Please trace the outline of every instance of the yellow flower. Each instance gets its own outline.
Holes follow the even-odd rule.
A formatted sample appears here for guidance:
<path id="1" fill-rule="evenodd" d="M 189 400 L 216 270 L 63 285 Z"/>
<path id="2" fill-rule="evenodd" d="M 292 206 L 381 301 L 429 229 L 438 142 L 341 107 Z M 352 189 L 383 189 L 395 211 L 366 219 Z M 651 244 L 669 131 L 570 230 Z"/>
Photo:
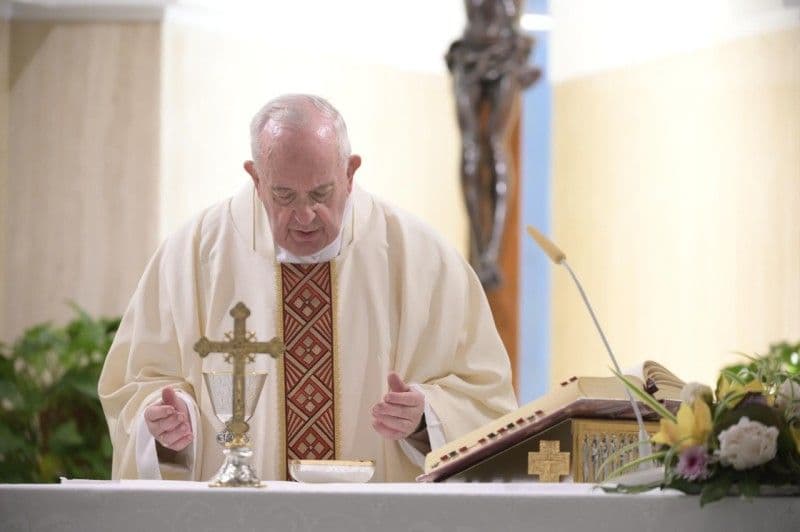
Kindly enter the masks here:
<path id="1" fill-rule="evenodd" d="M 722 401 L 727 397 L 733 395 L 739 395 L 728 403 L 728 408 L 734 408 L 744 397 L 744 395 L 750 392 L 755 393 L 764 393 L 764 387 L 760 380 L 755 379 L 743 385 L 736 381 L 732 381 L 722 374 L 719 379 L 716 393 L 718 401 Z"/>
<path id="2" fill-rule="evenodd" d="M 677 422 L 662 418 L 660 422 L 660 431 L 653 436 L 652 441 L 654 443 L 667 445 L 672 447 L 677 445 L 681 450 L 698 445 L 704 445 L 712 429 L 711 411 L 708 405 L 703 401 L 695 401 L 692 407 L 685 403 L 681 404 L 677 414 Z"/>

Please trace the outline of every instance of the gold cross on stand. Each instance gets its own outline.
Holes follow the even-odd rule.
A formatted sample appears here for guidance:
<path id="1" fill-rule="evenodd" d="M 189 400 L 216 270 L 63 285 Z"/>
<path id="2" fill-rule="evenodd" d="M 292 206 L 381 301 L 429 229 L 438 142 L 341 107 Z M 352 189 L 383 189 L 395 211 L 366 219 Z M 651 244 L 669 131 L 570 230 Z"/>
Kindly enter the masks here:
<path id="1" fill-rule="evenodd" d="M 539 444 L 539 452 L 532 452 L 528 453 L 528 475 L 538 475 L 540 482 L 560 482 L 560 476 L 569 475 L 570 453 L 566 452 L 560 452 L 560 441 L 541 440 Z"/>
<path id="2" fill-rule="evenodd" d="M 251 311 L 241 301 L 231 309 L 230 314 L 234 319 L 234 328 L 233 335 L 225 334 L 229 341 L 211 341 L 205 335 L 195 343 L 194 350 L 203 358 L 212 353 L 220 353 L 225 355 L 225 361 L 233 364 L 232 418 L 225 424 L 233 437 L 229 447 L 241 447 L 246 445 L 246 437 L 249 427 L 245 420 L 245 363 L 254 361 L 255 354 L 268 354 L 275 359 L 284 352 L 284 344 L 277 336 L 268 342 L 260 342 L 254 341 L 254 334 L 247 333 L 245 323 Z"/>

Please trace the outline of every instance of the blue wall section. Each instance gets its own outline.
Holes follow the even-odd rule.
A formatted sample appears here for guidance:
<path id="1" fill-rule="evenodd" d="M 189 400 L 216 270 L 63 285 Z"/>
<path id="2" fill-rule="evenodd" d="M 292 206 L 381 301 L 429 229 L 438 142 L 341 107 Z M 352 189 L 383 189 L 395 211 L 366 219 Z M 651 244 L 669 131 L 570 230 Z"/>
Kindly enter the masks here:
<path id="1" fill-rule="evenodd" d="M 522 115 L 522 171 L 521 182 L 522 204 L 522 231 L 526 225 L 533 225 L 546 234 L 550 234 L 551 116 L 552 99 L 548 71 L 549 32 L 535 32 L 536 46 L 530 60 L 543 71 L 543 76 L 536 84 L 524 92 Z M 522 238 L 521 255 L 520 333 L 519 396 L 520 404 L 525 404 L 544 394 L 548 388 L 550 364 L 550 279 L 552 264 L 525 232 Z M 548 0 L 527 0 L 527 13 L 549 14 Z"/>

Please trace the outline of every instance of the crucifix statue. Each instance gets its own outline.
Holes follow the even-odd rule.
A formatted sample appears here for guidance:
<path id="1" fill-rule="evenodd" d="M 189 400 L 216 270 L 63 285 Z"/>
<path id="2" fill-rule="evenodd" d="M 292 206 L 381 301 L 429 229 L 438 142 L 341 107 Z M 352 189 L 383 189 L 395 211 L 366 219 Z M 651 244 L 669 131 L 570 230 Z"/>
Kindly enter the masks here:
<path id="1" fill-rule="evenodd" d="M 212 482 L 211 486 L 260 486 L 261 484 L 249 463 L 249 459 L 252 454 L 247 437 L 249 426 L 245 418 L 245 370 L 247 362 L 253 362 L 256 354 L 267 354 L 276 358 L 284 352 L 283 342 L 277 336 L 268 342 L 256 342 L 253 334 L 246 331 L 246 320 L 250 314 L 249 309 L 240 301 L 231 309 L 230 314 L 234 319 L 234 332 L 225 334 L 227 341 L 211 341 L 205 335 L 196 342 L 194 350 L 203 358 L 212 353 L 221 353 L 225 355 L 225 361 L 233 365 L 232 378 L 233 382 L 231 402 L 232 406 L 232 416 L 225 422 L 227 431 L 232 435 L 231 440 L 225 442 L 226 461 Z M 209 389 L 213 405 L 221 399 L 216 397 L 213 390 Z M 251 410 L 255 405 L 248 405 Z"/>
<path id="2" fill-rule="evenodd" d="M 501 283 L 498 259 L 507 216 L 509 191 L 512 183 L 506 145 L 506 134 L 514 119 L 514 103 L 521 91 L 539 78 L 541 74 L 539 69 L 527 64 L 535 41 L 520 29 L 519 22 L 523 9 L 520 0 L 464 0 L 468 22 L 462 37 L 453 42 L 445 58 L 453 78 L 457 116 L 462 137 L 461 176 L 464 197 L 470 224 L 470 262 L 486 290 L 497 288 Z"/>

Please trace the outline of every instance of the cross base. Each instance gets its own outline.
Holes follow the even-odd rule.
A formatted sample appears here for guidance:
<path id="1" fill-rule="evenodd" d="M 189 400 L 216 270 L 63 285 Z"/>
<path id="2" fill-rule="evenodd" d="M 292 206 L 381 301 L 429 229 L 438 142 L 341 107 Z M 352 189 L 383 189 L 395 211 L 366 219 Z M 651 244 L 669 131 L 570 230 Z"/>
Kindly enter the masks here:
<path id="1" fill-rule="evenodd" d="M 233 447 L 224 449 L 225 460 L 216 475 L 209 483 L 209 487 L 264 487 L 265 485 L 257 476 L 254 467 L 249 463 L 253 453 L 249 447 L 244 446 L 242 447 Z"/>

